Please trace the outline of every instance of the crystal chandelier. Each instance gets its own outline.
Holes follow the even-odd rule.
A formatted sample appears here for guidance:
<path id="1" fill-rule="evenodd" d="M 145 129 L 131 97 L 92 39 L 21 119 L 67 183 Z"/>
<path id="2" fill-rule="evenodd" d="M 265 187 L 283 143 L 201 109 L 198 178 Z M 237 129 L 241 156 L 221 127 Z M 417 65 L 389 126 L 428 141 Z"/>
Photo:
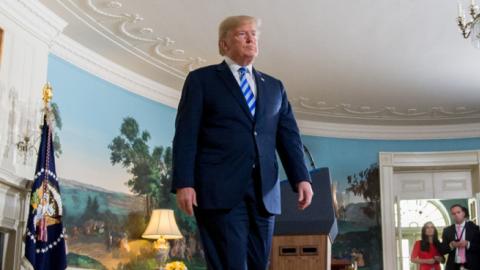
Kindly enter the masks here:
<path id="1" fill-rule="evenodd" d="M 473 46 L 480 49 L 480 15 L 479 10 L 480 10 L 479 6 L 475 2 L 475 0 L 471 0 L 470 9 L 470 13 L 472 20 L 467 22 L 465 15 L 465 13 L 459 0 L 458 5 L 458 16 L 457 21 L 463 36 L 466 39 L 471 37 L 471 41 Z"/>

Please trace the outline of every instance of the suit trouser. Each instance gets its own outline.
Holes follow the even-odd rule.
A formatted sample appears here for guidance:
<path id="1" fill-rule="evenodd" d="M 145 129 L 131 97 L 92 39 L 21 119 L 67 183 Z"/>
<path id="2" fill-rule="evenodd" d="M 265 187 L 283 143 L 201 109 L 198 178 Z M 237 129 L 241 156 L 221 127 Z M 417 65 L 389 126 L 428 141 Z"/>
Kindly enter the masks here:
<path id="1" fill-rule="evenodd" d="M 449 267 L 448 265 L 446 268 L 446 270 L 460 270 L 462 269 L 461 266 L 463 265 L 455 263 L 453 264 Z M 467 267 L 463 268 L 463 269 L 474 270 L 479 270 L 479 269 L 468 267 L 470 268 L 466 268 Z"/>
<path id="2" fill-rule="evenodd" d="M 274 215 L 269 214 L 265 209 L 261 195 L 258 173 L 254 171 L 243 200 L 235 207 L 231 209 L 209 210 L 195 208 L 195 215 L 203 246 L 208 267 L 209 270 L 265 270 L 268 264 L 274 225 Z M 231 192 L 237 192 L 233 190 Z"/>

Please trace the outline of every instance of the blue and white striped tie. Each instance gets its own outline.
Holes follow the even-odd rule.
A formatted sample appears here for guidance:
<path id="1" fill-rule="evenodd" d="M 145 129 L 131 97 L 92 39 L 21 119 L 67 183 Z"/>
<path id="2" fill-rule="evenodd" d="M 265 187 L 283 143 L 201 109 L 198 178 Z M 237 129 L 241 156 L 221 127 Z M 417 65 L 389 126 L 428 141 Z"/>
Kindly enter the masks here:
<path id="1" fill-rule="evenodd" d="M 245 67 L 241 67 L 238 69 L 240 76 L 240 87 L 245 98 L 250 111 L 253 117 L 255 114 L 256 100 L 252 90 L 251 89 L 250 85 L 248 83 L 246 75 L 247 70 Z"/>

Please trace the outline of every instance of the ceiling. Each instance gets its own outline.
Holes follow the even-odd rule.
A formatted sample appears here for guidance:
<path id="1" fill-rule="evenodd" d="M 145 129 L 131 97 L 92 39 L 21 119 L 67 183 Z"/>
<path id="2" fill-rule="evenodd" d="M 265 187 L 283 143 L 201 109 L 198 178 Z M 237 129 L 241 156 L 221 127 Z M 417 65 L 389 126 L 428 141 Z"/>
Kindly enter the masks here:
<path id="1" fill-rule="evenodd" d="M 40 0 L 49 8 L 69 23 L 63 33 L 86 47 L 135 72 L 179 91 L 189 70 L 221 62 L 217 49 L 217 28 L 220 21 L 228 15 L 248 14 L 261 18 L 260 54 L 255 63 L 256 68 L 283 80 L 298 119 L 313 121 L 378 125 L 438 125 L 480 122 L 480 51 L 472 47 L 469 40 L 463 39 L 456 24 L 456 1 L 432 0 L 366 0 L 358 1 L 336 0 L 308 1 L 274 0 L 266 1 L 246 0 L 242 1 L 222 0 L 178 0 L 174 1 L 146 0 L 131 1 L 125 0 Z"/>

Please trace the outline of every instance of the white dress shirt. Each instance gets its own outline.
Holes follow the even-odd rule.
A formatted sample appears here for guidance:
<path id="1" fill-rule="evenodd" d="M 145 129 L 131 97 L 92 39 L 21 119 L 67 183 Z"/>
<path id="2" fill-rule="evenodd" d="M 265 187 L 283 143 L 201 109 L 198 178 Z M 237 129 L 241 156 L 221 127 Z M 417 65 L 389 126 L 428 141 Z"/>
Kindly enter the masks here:
<path id="1" fill-rule="evenodd" d="M 463 231 L 463 233 L 461 237 L 462 238 L 457 240 L 465 240 L 466 234 L 466 230 L 464 231 L 463 230 L 465 226 L 466 222 L 465 220 L 463 223 L 459 224 L 455 224 L 455 238 L 456 240 L 459 235 L 457 233 L 457 227 L 460 226 L 460 230 Z M 456 249 L 455 260 L 456 263 L 459 263 L 458 250 L 459 249 Z M 468 250 L 470 246 L 470 245 L 469 241 L 467 245 L 465 248 L 465 250 Z"/>
<path id="2" fill-rule="evenodd" d="M 229 67 L 237 82 L 240 86 L 240 74 L 238 70 L 242 67 L 229 58 L 230 57 L 225 56 L 225 61 Z M 255 81 L 253 73 L 253 68 L 251 63 L 250 65 L 246 66 L 247 71 L 246 74 L 247 81 L 255 97 L 256 97 L 257 94 Z"/>

